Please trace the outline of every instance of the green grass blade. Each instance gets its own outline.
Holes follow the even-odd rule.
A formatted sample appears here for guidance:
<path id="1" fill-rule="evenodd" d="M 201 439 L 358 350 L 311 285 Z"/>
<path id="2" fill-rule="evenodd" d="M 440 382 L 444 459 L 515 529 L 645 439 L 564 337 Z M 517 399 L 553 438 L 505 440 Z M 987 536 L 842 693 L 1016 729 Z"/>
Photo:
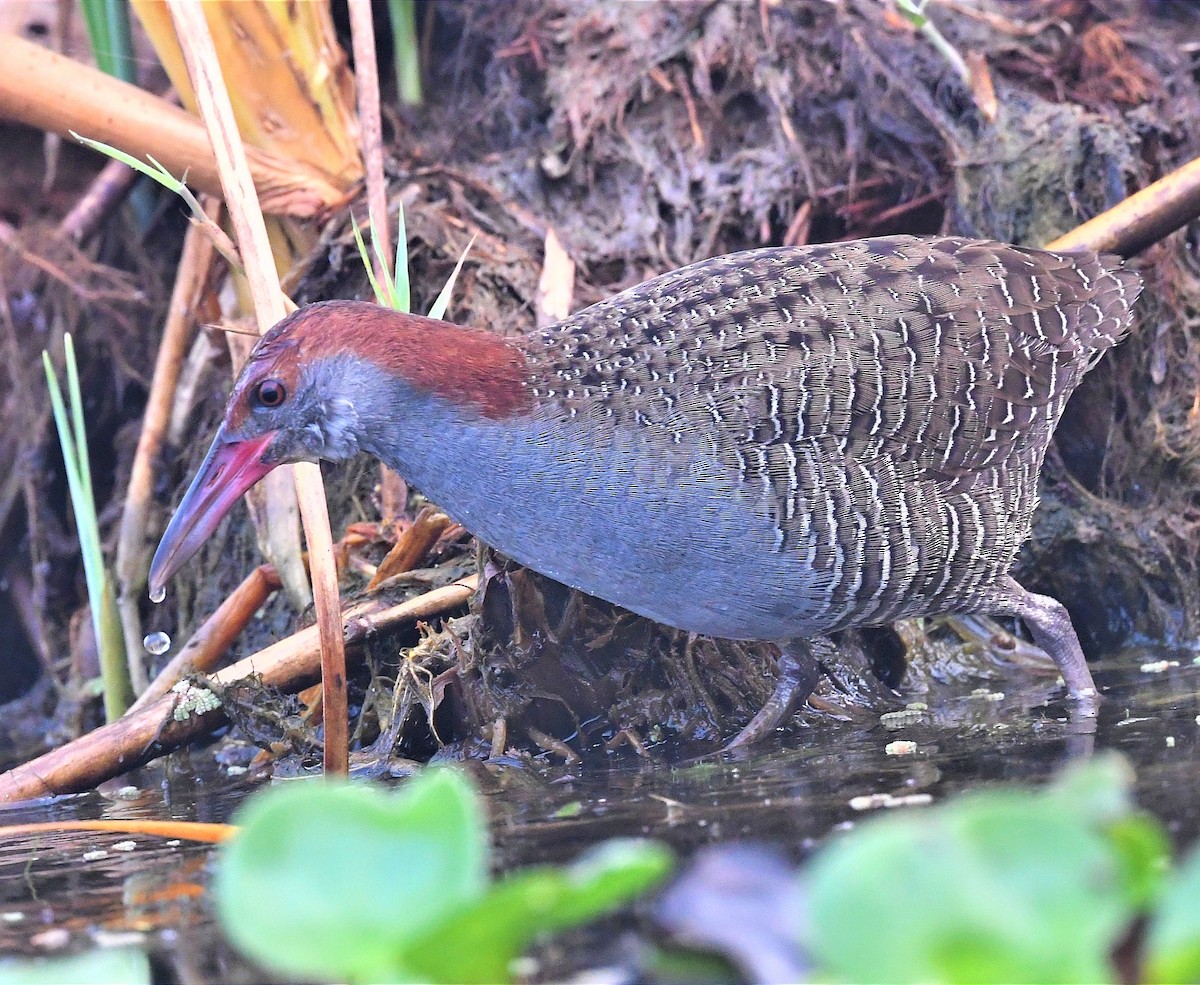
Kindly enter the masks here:
<path id="1" fill-rule="evenodd" d="M 104 0 L 80 0 L 80 6 L 84 16 L 86 28 L 93 55 L 99 69 L 109 75 L 115 75 L 113 46 L 110 34 L 110 21 L 105 9 Z"/>
<path id="2" fill-rule="evenodd" d="M 69 421 L 61 389 L 48 352 L 43 350 L 42 356 L 51 402 L 53 415 L 63 454 L 69 489 L 73 489 L 78 482 L 78 477 L 75 471 L 76 460 L 73 442 L 73 434 Z"/>
<path id="3" fill-rule="evenodd" d="M 114 721 L 122 716 L 132 703 L 133 699 L 124 633 L 117 602 L 113 579 L 106 569 L 101 568 L 102 587 L 99 602 L 100 617 L 98 621 L 99 628 L 97 641 L 103 689 L 103 698 L 106 721 Z"/>
<path id="4" fill-rule="evenodd" d="M 398 212 L 398 224 L 395 271 L 392 279 L 397 300 L 395 305 L 396 309 L 408 313 L 411 309 L 411 304 L 406 225 L 404 207 L 401 201 Z"/>
<path id="5" fill-rule="evenodd" d="M 450 276 L 443 287 L 429 312 L 429 318 L 439 319 L 443 318 L 450 302 L 456 280 L 461 270 L 465 260 L 475 240 L 474 234 L 460 256 Z"/>
<path id="6" fill-rule="evenodd" d="M 163 185 L 180 194 L 186 190 L 186 183 L 188 172 L 186 169 L 181 179 L 175 179 L 168 169 L 163 165 L 152 155 L 147 153 L 146 158 L 158 173 L 166 178 L 168 178 L 178 187 L 173 187 L 170 185 Z"/>
<path id="7" fill-rule="evenodd" d="M 361 261 L 365 269 L 377 303 L 385 306 L 389 304 L 389 298 L 379 283 L 375 273 L 374 268 L 360 229 L 355 218 L 351 214 L 352 228 Z"/>
<path id="8" fill-rule="evenodd" d="M 182 182 L 174 177 L 160 164 L 152 158 L 154 167 L 127 153 L 103 142 L 84 137 L 73 130 L 69 130 L 70 135 L 82 144 L 113 159 L 118 160 L 178 195 L 184 186 Z"/>
<path id="9" fill-rule="evenodd" d="M 132 38 L 128 0 L 105 0 L 104 5 L 108 37 L 111 53 L 111 68 L 107 69 L 108 73 L 126 82 L 132 83 L 136 82 L 136 68 L 133 57 Z"/>
<path id="10" fill-rule="evenodd" d="M 95 503 L 90 473 L 90 458 L 88 449 L 83 411 L 83 403 L 72 335 L 67 332 L 64 336 L 65 361 L 68 385 L 68 396 L 73 417 L 73 427 L 74 447 L 81 486 L 86 502 Z"/>
<path id="11" fill-rule="evenodd" d="M 125 645 L 115 605 L 115 595 L 104 565 L 88 463 L 81 391 L 71 338 L 68 333 L 64 340 L 71 407 L 69 412 L 49 354 L 43 350 L 43 361 L 54 419 L 59 438 L 83 563 L 93 627 L 103 676 L 106 717 L 110 722 L 124 713 L 131 697 Z"/>
<path id="12" fill-rule="evenodd" d="M 102 593 L 102 564 L 98 570 L 92 548 L 91 529 L 88 519 L 89 512 L 94 514 L 94 508 L 88 511 L 84 494 L 84 483 L 79 471 L 79 460 L 71 422 L 59 383 L 48 354 L 43 351 L 43 361 L 48 383 L 54 420 L 60 441 L 68 487 L 80 542 L 86 580 L 90 599 L 97 603 Z M 99 605 L 93 603 L 92 612 L 98 645 L 100 638 Z"/>
<path id="13" fill-rule="evenodd" d="M 136 69 L 132 52 L 132 37 L 128 6 L 128 0 L 80 0 L 89 39 L 97 66 L 105 73 L 127 82 L 135 82 Z"/>
<path id="14" fill-rule="evenodd" d="M 87 442 L 82 395 L 72 335 L 68 332 L 64 336 L 64 349 L 67 380 L 67 399 L 71 416 L 71 444 L 74 469 L 80 494 L 72 497 L 78 535 L 85 564 L 85 573 L 90 570 L 92 574 L 89 580 L 89 595 L 94 590 L 102 592 L 106 578 L 95 507 L 95 500 L 90 471 L 90 456 Z M 92 600 L 94 605 L 98 597 L 93 595 Z M 100 646 L 101 638 L 98 633 L 97 641 Z"/>
<path id="15" fill-rule="evenodd" d="M 384 303 L 395 310 L 408 312 L 407 306 L 401 307 L 394 277 L 389 272 L 389 265 L 384 255 L 380 238 L 375 235 L 376 219 L 373 212 L 369 212 L 372 233 L 371 240 L 372 250 L 376 259 L 383 278 L 387 296 Z M 386 222 L 386 214 L 383 221 Z"/>
<path id="16" fill-rule="evenodd" d="M 398 95 L 403 103 L 414 106 L 422 104 L 423 98 L 414 0 L 389 0 L 389 9 L 393 38 L 394 63 Z"/>

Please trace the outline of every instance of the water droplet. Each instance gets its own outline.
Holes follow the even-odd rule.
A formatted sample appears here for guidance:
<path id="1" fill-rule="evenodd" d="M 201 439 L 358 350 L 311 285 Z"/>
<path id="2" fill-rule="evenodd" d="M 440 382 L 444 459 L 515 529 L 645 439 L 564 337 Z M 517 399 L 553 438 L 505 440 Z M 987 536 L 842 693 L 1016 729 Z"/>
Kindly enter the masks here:
<path id="1" fill-rule="evenodd" d="M 165 598 L 166 592 L 165 587 L 160 587 L 151 591 L 149 595 L 150 599 L 153 603 L 161 603 Z"/>
<path id="2" fill-rule="evenodd" d="M 170 636 L 163 632 L 154 632 L 145 636 L 143 640 L 144 648 L 150 653 L 154 655 L 160 655 L 168 650 L 171 644 Z"/>

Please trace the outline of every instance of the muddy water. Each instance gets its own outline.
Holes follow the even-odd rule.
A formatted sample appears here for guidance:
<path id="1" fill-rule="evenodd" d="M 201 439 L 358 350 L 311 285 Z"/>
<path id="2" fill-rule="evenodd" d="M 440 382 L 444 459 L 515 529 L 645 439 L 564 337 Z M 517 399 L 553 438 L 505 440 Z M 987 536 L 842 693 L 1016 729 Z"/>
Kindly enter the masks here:
<path id="1" fill-rule="evenodd" d="M 571 858 L 589 844 L 613 835 L 653 835 L 685 854 L 704 843 L 749 839 L 772 842 L 799 859 L 834 828 L 852 825 L 875 810 L 869 795 L 938 800 L 979 783 L 1039 781 L 1067 761 L 1103 749 L 1121 750 L 1136 767 L 1138 801 L 1163 819 L 1179 845 L 1200 838 L 1200 665 L 1193 651 L 1152 652 L 1140 647 L 1093 666 L 1106 698 L 1097 719 L 1074 722 L 1045 679 L 1012 668 L 991 681 L 957 680 L 908 697 L 930 705 L 909 724 L 892 730 L 873 713 L 848 722 L 814 715 L 790 737 L 737 756 L 696 749 L 655 749 L 653 761 L 611 756 L 580 765 L 473 762 L 469 767 L 489 799 L 500 867 Z M 258 974 L 233 959 L 214 928 L 206 890 L 212 872 L 210 848 L 146 837 L 60 832 L 52 836 L 9 838 L 0 843 L 0 954 L 41 954 L 136 942 L 168 966 L 170 977 L 197 980 L 253 979 Z M 194 769 L 185 754 L 139 773 L 137 800 L 130 790 L 77 796 L 0 812 L 0 823 L 91 818 L 167 818 L 222 822 L 260 782 L 212 768 Z M 889 743 L 915 743 L 907 755 L 888 755 Z"/>

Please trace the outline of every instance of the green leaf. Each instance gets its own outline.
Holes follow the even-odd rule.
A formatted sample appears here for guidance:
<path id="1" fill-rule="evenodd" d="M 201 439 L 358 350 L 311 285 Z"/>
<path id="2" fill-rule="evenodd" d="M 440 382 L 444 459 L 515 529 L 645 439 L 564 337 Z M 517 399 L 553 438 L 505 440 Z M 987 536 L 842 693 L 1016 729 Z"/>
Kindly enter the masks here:
<path id="1" fill-rule="evenodd" d="M 1146 937 L 1146 972 L 1143 977 L 1146 982 L 1165 983 L 1200 982 L 1200 846 L 1194 848 L 1167 883 L 1158 907 L 1150 922 Z"/>
<path id="2" fill-rule="evenodd" d="M 112 68 L 106 68 L 105 71 L 128 83 L 135 83 L 137 64 L 133 54 L 133 44 L 128 0 L 104 0 L 105 14 L 108 27 L 107 33 L 111 49 Z"/>
<path id="3" fill-rule="evenodd" d="M 115 68 L 112 64 L 111 45 L 108 35 L 109 25 L 105 10 L 100 0 L 81 0 L 80 7 L 84 16 L 85 26 L 97 67 L 106 74 L 115 75 Z"/>
<path id="4" fill-rule="evenodd" d="M 148 985 L 152 980 L 148 957 L 143 951 L 123 948 L 91 951 L 67 957 L 6 959 L 0 962 L 0 985 Z"/>
<path id="5" fill-rule="evenodd" d="M 993 791 L 971 794 L 926 812 L 879 818 L 827 847 L 815 858 L 806 875 L 811 908 L 805 943 L 826 975 L 850 981 L 1027 982 L 1103 982 L 1115 977 L 1107 956 L 1129 924 L 1152 884 L 1146 874 L 1156 841 L 1149 827 L 1128 826 L 1119 812 L 1128 810 L 1128 772 L 1100 759 L 1045 792 Z"/>
<path id="6" fill-rule="evenodd" d="M 240 820 L 244 827 L 223 852 L 215 886 L 218 911 L 227 934 L 245 952 L 263 964 L 296 976 L 346 979 L 352 982 L 497 982 L 508 980 L 510 964 L 537 935 L 588 920 L 645 891 L 663 878 L 672 863 L 668 850 L 654 842 L 612 841 L 565 868 L 547 866 L 525 870 L 488 889 L 486 832 L 479 803 L 468 782 L 454 771 L 432 769 L 421 774 L 396 795 L 335 782 L 292 784 L 255 797 Z"/>
<path id="7" fill-rule="evenodd" d="M 386 295 L 386 299 L 383 303 L 395 310 L 407 313 L 409 309 L 406 298 L 402 304 L 395 280 L 395 275 L 389 273 L 387 260 L 384 254 L 380 237 L 376 233 L 376 220 L 372 211 L 368 212 L 371 228 L 371 247 L 383 277 L 383 285 Z M 397 245 L 397 257 L 402 253 L 406 256 L 406 243 L 402 240 Z M 386 222 L 386 213 L 383 220 Z"/>
<path id="8" fill-rule="evenodd" d="M 538 867 L 515 874 L 492 888 L 488 894 L 408 946 L 399 958 L 405 974 L 415 980 L 470 983 L 504 982 L 510 980 L 510 965 L 539 935 L 586 922 L 649 890 L 663 879 L 673 864 L 669 850 L 657 843 L 630 839 L 607 842 L 568 867 Z"/>
<path id="9" fill-rule="evenodd" d="M 1098 754 L 1089 759 L 1068 765 L 1049 787 L 1040 792 L 1028 791 L 1027 796 L 1046 798 L 1100 825 L 1127 818 L 1133 809 L 1132 788 L 1135 777 L 1131 766 L 1121 755 L 1110 752 Z"/>
<path id="10" fill-rule="evenodd" d="M 132 39 L 127 0 L 81 0 L 80 5 L 84 14 L 86 26 L 94 57 L 100 70 L 128 82 L 134 82 L 136 65 L 132 53 Z"/>
<path id="11" fill-rule="evenodd" d="M 405 220 L 402 203 L 399 209 L 396 256 L 394 273 L 389 273 L 387 263 L 383 255 L 380 240 L 372 231 L 370 252 L 357 222 L 351 215 L 353 233 L 361 261 L 365 269 L 377 303 L 405 313 L 410 312 L 411 298 Z M 442 319 L 449 305 L 455 283 L 475 238 L 474 235 L 460 256 L 450 276 L 444 285 L 429 312 L 429 318 Z M 371 258 L 372 252 L 382 273 L 382 284 L 376 274 Z M 371 229 L 375 228 L 374 216 L 370 215 Z"/>
<path id="12" fill-rule="evenodd" d="M 487 841 L 481 807 L 466 779 L 453 771 L 432 769 L 421 774 L 395 794 L 328 781 L 294 784 L 270 790 L 251 801 L 240 820 L 243 828 L 223 854 L 215 885 L 218 910 L 226 931 L 237 946 L 258 961 L 298 976 L 345 977 L 352 981 L 395 980 L 396 956 L 406 941 L 433 929 L 484 893 L 487 873 Z"/>
<path id="13" fill-rule="evenodd" d="M 1169 871 L 1171 852 L 1170 842 L 1161 823 L 1151 815 L 1141 812 L 1137 812 L 1106 827 L 1104 833 L 1115 853 L 1127 895 L 1132 905 L 1139 910 L 1147 910 L 1160 896 Z"/>
<path id="14" fill-rule="evenodd" d="M 551 817 L 557 819 L 568 819 L 578 817 L 582 815 L 584 811 L 583 801 L 575 800 L 567 803 L 561 806 L 551 814 Z"/>
<path id="15" fill-rule="evenodd" d="M 1132 796 L 1134 773 L 1128 761 L 1114 752 L 1104 752 L 1086 761 L 1069 765 L 1042 795 L 1066 810 L 1074 812 L 1101 832 L 1112 848 L 1121 873 L 1123 886 L 1130 904 L 1140 910 L 1146 909 L 1157 897 L 1170 864 L 1171 849 L 1169 840 L 1160 822 L 1150 814 L 1136 809 Z"/>
<path id="16" fill-rule="evenodd" d="M 672 866 L 672 856 L 668 848 L 657 842 L 635 839 L 613 839 L 596 846 L 567 868 L 558 870 L 565 880 L 565 893 L 544 926 L 548 929 L 559 929 L 583 923 L 645 893 L 665 878 Z"/>
<path id="17" fill-rule="evenodd" d="M 525 871 L 510 877 L 494 887 L 478 901 L 400 949 L 395 956 L 395 965 L 403 970 L 404 978 L 415 981 L 469 983 L 508 982 L 511 978 L 510 966 L 542 928 L 542 921 L 563 896 L 562 879 L 556 870 L 539 868 Z"/>
<path id="18" fill-rule="evenodd" d="M 900 13 L 915 27 L 919 29 L 924 27 L 928 23 L 928 19 L 923 13 L 924 2 L 919 6 L 912 2 L 912 0 L 896 0 L 896 5 Z"/>

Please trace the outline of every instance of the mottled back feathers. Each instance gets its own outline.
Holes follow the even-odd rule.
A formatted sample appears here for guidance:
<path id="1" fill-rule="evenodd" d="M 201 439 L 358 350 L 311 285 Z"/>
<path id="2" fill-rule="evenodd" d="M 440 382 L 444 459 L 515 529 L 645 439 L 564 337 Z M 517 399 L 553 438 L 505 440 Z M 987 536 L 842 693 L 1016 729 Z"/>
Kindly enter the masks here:
<path id="1" fill-rule="evenodd" d="M 653 433 L 664 446 L 701 447 L 771 512 L 777 531 L 776 549 L 824 572 L 831 626 L 880 621 L 945 603 L 944 608 L 971 608 L 1004 575 L 1028 531 L 1042 457 L 1064 405 L 1086 370 L 1127 331 L 1141 279 L 1109 256 L 1063 255 L 965 239 L 891 237 L 822 246 L 757 250 L 710 260 L 652 279 L 540 332 L 525 343 L 532 394 L 543 412 L 587 416 L 591 426 Z"/>

